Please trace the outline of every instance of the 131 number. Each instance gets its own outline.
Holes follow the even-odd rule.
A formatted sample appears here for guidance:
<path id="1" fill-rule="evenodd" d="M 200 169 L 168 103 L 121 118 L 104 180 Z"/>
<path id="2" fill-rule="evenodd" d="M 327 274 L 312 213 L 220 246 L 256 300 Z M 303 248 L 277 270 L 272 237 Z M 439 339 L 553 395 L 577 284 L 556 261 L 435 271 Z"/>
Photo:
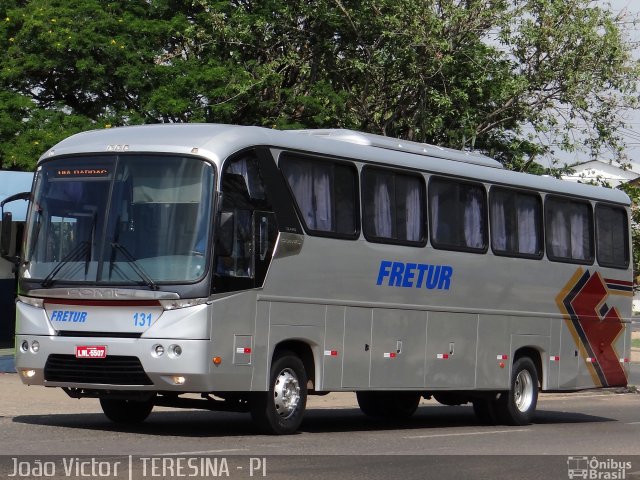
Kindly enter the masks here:
<path id="1" fill-rule="evenodd" d="M 147 314 L 143 313 L 136 313 L 133 315 L 134 325 L 134 326 L 139 327 L 150 326 L 151 324 L 152 318 L 152 314 L 150 313 Z"/>

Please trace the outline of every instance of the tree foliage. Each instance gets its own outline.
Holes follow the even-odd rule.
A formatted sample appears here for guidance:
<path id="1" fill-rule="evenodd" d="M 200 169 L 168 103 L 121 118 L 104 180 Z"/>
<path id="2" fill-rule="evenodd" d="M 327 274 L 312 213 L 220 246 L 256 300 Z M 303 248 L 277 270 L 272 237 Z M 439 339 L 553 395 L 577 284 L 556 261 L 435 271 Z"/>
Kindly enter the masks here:
<path id="1" fill-rule="evenodd" d="M 0 8 L 0 168 L 31 170 L 40 154 L 67 135 L 87 129 L 155 122 L 216 122 L 284 128 L 347 128 L 487 153 L 514 170 L 558 175 L 562 170 L 543 168 L 536 162 L 542 156 L 581 149 L 593 158 L 608 150 L 621 162 L 625 160 L 619 129 L 623 126 L 621 112 L 636 104 L 636 84 L 640 69 L 631 54 L 632 45 L 624 28 L 637 19 L 620 17 L 593 0 L 195 0 L 184 2 L 177 0 L 2 0 Z M 634 265 L 640 265 L 640 232 L 634 232 L 635 253 Z M 640 201 L 640 190 L 626 187 L 632 199 Z"/>
<path id="2" fill-rule="evenodd" d="M 76 131 L 137 123 L 207 121 L 287 128 L 342 127 L 489 153 L 514 170 L 539 171 L 534 161 L 546 154 L 583 147 L 593 156 L 609 148 L 622 158 L 619 111 L 634 104 L 637 69 L 621 19 L 592 0 L 196 0 L 132 0 L 125 2 L 94 0 L 3 0 L 0 11 L 0 141 L 0 160 L 3 168 L 31 169 L 40 153 L 60 139 Z"/>

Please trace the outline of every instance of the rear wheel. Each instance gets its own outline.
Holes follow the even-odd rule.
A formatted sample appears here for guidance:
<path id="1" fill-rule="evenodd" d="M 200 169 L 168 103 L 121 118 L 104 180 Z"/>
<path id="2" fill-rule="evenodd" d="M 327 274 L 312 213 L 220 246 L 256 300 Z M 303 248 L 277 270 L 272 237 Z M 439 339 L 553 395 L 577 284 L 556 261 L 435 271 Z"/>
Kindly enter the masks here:
<path id="1" fill-rule="evenodd" d="M 251 414 L 253 419 L 264 432 L 272 434 L 292 434 L 298 429 L 303 419 L 307 397 L 307 376 L 302 362 L 296 355 L 290 352 L 283 352 L 275 358 L 272 365 L 268 392 L 260 392 L 253 396 L 251 403 Z"/>
<path id="2" fill-rule="evenodd" d="M 533 417 L 537 403 L 538 391 L 538 376 L 536 367 L 532 360 L 528 357 L 521 357 L 514 362 L 512 370 L 510 390 L 501 394 L 496 403 L 497 413 L 501 422 L 510 425 L 526 425 L 530 423 Z"/>
<path id="3" fill-rule="evenodd" d="M 124 424 L 134 424 L 143 422 L 150 414 L 154 406 L 153 398 L 145 401 L 141 401 L 121 399 L 100 398 L 100 404 L 105 416 L 115 423 Z"/>
<path id="4" fill-rule="evenodd" d="M 409 418 L 415 413 L 420 401 L 421 396 L 418 392 L 392 391 L 385 391 L 381 392 L 373 391 L 358 391 L 356 395 L 359 406 L 362 412 L 367 415 L 373 417 L 398 418 Z"/>

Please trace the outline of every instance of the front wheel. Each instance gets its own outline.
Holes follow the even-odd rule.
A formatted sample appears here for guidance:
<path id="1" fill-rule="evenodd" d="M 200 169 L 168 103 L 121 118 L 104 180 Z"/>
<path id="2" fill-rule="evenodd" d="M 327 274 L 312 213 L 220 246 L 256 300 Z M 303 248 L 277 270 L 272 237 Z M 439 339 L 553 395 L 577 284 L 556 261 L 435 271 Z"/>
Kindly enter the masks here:
<path id="1" fill-rule="evenodd" d="M 140 401 L 121 399 L 100 398 L 100 405 L 106 417 L 115 423 L 124 424 L 135 424 L 143 422 L 150 414 L 154 406 L 153 398 L 145 401 Z"/>
<path id="2" fill-rule="evenodd" d="M 268 392 L 260 392 L 254 395 L 251 402 L 251 414 L 253 419 L 266 433 L 277 434 L 291 434 L 296 432 L 302 422 L 306 406 L 307 394 L 307 376 L 301 360 L 294 353 L 286 352 L 276 357 L 272 363 L 269 387 Z"/>
<path id="3" fill-rule="evenodd" d="M 511 377 L 510 390 L 501 394 L 496 403 L 497 414 L 502 422 L 508 425 L 514 425 L 518 426 L 530 424 L 537 404 L 538 392 L 538 376 L 536 367 L 532 360 L 527 357 L 521 357 L 514 362 Z"/>

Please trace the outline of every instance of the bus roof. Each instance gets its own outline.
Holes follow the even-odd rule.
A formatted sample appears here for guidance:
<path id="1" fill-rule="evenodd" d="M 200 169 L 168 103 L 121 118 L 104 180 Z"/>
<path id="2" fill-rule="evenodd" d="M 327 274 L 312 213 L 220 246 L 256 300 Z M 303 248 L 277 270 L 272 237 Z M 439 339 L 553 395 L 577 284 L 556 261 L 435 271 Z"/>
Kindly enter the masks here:
<path id="1" fill-rule="evenodd" d="M 352 159 L 392 167 L 399 167 L 523 188 L 606 201 L 629 205 L 630 199 L 623 191 L 564 181 L 558 179 L 504 170 L 499 162 L 481 154 L 456 150 L 342 129 L 294 130 L 277 130 L 260 127 L 213 124 L 156 124 L 95 130 L 73 135 L 54 146 L 41 157 L 40 162 L 55 156 L 88 153 L 128 152 L 171 153 L 202 156 L 219 165 L 230 155 L 250 146 L 266 146 L 279 150 L 290 150 Z"/>

